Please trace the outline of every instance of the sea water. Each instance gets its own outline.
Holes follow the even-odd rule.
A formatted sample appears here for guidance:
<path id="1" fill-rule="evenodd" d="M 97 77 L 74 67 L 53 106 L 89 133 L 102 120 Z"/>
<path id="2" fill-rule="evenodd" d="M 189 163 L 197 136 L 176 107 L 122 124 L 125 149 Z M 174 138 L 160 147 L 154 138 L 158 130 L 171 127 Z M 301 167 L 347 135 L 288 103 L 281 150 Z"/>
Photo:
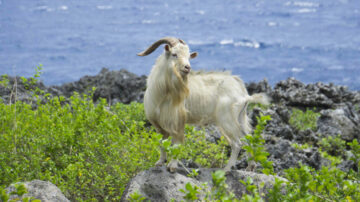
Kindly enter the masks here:
<path id="1" fill-rule="evenodd" d="M 148 74 L 158 55 L 162 52 L 163 48 L 146 57 L 135 56 L 155 41 L 165 36 L 174 36 L 185 40 L 193 51 L 197 51 L 200 55 L 190 62 L 194 70 L 215 70 L 219 71 L 230 70 L 247 82 L 266 79 L 272 84 L 289 77 L 294 77 L 306 83 L 310 83 L 318 81 L 346 85 L 355 90 L 360 90 L 360 0 L 354 0 L 229 0 L 208 0 L 204 1 L 186 0 L 81 0 L 0 0 L 0 74 L 20 75 L 28 77 L 34 74 L 34 68 L 41 63 L 43 66 L 41 79 L 49 85 L 74 81 L 85 75 L 96 75 L 103 66 L 115 71 L 124 68 L 139 75 Z"/>

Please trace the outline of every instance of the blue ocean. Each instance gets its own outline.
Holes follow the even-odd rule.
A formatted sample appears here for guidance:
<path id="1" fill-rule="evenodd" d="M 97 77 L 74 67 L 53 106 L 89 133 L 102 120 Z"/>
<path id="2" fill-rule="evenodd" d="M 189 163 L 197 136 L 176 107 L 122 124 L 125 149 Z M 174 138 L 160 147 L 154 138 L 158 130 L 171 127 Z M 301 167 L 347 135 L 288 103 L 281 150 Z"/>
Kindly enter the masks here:
<path id="1" fill-rule="evenodd" d="M 160 47 L 156 52 L 146 57 L 139 57 L 135 55 L 157 40 L 165 36 L 173 36 L 183 39 L 189 44 L 192 51 L 197 51 L 200 55 L 191 62 L 193 70 L 230 70 L 247 82 L 267 79 L 272 85 L 291 76 L 305 83 L 323 82 L 349 86 L 353 90 L 360 90 L 360 0 L 301 0 L 297 1 L 285 0 L 208 0 L 204 1 L 186 0 L 75 0 L 0 0 L 0 74 L 19 75 L 28 77 L 34 74 L 34 69 L 39 63 L 43 65 L 41 80 L 50 85 L 74 81 L 85 75 L 96 75 L 104 66 L 114 71 L 124 68 L 138 75 L 148 75 L 157 56 L 164 50 Z"/>

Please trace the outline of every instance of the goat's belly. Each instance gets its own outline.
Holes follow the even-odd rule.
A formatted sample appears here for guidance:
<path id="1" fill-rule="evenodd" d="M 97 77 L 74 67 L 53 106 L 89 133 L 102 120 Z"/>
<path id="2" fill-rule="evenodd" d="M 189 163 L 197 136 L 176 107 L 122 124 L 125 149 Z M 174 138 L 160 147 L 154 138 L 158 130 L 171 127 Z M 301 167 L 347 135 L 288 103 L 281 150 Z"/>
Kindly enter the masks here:
<path id="1" fill-rule="evenodd" d="M 215 122 L 213 113 L 213 109 L 209 108 L 195 108 L 197 109 L 191 108 L 193 109 L 187 109 L 187 118 L 186 122 L 189 124 L 198 125 L 204 125 L 211 124 Z"/>

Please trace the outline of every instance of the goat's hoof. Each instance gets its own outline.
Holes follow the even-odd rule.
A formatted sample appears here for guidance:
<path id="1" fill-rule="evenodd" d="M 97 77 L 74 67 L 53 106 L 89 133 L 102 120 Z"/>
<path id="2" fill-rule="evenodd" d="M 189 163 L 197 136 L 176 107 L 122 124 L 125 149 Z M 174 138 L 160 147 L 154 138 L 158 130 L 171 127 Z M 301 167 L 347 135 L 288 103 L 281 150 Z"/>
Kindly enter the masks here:
<path id="1" fill-rule="evenodd" d="M 226 173 L 228 173 L 232 170 L 231 169 L 230 167 L 226 167 L 222 170 Z"/>
<path id="2" fill-rule="evenodd" d="M 172 160 L 167 166 L 167 169 L 170 170 L 168 171 L 172 173 L 176 172 L 176 171 L 178 167 L 178 162 L 176 160 Z"/>
<path id="3" fill-rule="evenodd" d="M 248 166 L 245 171 L 251 172 L 255 172 L 256 168 L 256 166 Z"/>
<path id="4" fill-rule="evenodd" d="M 160 167 L 164 165 L 164 161 L 159 160 L 159 162 L 158 160 L 155 164 L 156 167 Z"/>

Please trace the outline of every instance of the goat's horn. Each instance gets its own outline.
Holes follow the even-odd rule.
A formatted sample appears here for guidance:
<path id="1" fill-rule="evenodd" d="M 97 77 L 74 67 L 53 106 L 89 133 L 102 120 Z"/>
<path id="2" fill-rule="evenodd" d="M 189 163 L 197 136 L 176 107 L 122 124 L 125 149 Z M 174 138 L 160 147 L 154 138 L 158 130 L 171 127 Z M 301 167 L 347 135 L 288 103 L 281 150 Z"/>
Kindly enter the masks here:
<path id="1" fill-rule="evenodd" d="M 139 56 L 145 56 L 150 54 L 154 51 L 161 45 L 165 43 L 170 45 L 172 47 L 176 45 L 177 43 L 182 42 L 175 38 L 171 37 L 166 37 L 157 41 L 150 46 L 145 50 L 143 52 L 136 54 Z"/>

